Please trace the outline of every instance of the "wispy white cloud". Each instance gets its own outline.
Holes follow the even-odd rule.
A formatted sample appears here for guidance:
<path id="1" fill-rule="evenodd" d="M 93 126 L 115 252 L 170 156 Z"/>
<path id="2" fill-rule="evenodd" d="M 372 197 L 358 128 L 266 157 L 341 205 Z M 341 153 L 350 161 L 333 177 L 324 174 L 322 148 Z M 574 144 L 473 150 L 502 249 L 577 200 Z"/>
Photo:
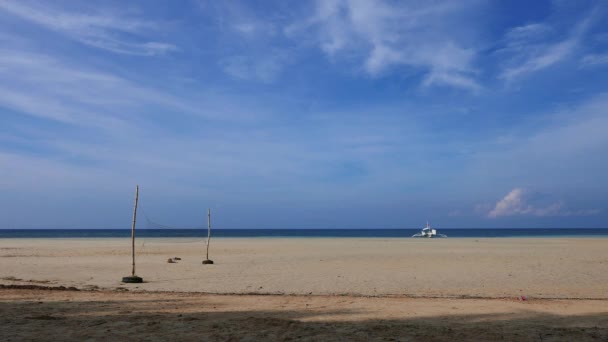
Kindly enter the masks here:
<path id="1" fill-rule="evenodd" d="M 229 15 L 231 23 L 230 29 L 246 38 L 256 39 L 257 38 L 268 38 L 275 37 L 279 32 L 278 27 L 278 23 L 260 18 L 240 7 L 231 6 L 231 9 Z"/>
<path id="2" fill-rule="evenodd" d="M 200 91 L 195 94 L 184 91 L 178 94 L 149 85 L 145 79 L 135 77 L 134 79 L 123 77 L 114 73 L 85 66 L 73 61 L 64 61 L 48 56 L 30 52 L 0 48 L 0 106 L 22 114 L 73 125 L 93 127 L 116 131 L 146 116 L 150 108 L 162 108 L 167 115 L 189 116 L 217 120 L 229 121 L 238 119 L 247 120 L 246 113 L 235 111 L 234 106 L 224 103 L 222 94 L 211 94 L 211 91 Z"/>
<path id="3" fill-rule="evenodd" d="M 359 56 L 363 59 L 362 67 L 370 76 L 379 77 L 390 69 L 400 66 L 404 66 L 424 70 L 426 74 L 423 86 L 445 85 L 474 90 L 482 88 L 475 79 L 476 70 L 472 63 L 476 54 L 473 48 L 464 46 L 455 35 L 450 34 L 450 25 L 444 25 L 448 20 L 470 6 L 468 2 L 444 2 L 429 4 L 395 3 L 380 1 L 335 0 L 331 1 L 318 1 L 314 16 L 304 21 L 295 23 L 287 27 L 285 31 L 288 36 L 299 37 L 315 32 L 320 47 L 328 57 L 334 59 L 342 57 L 346 59 Z"/>
<path id="4" fill-rule="evenodd" d="M 503 198 L 497 202 L 493 209 L 486 214 L 490 218 L 495 218 L 507 216 L 536 216 L 540 217 L 561 216 L 585 216 L 598 214 L 600 212 L 598 209 L 572 210 L 566 209 L 563 202 L 556 202 L 545 205 L 536 205 L 530 202 L 531 199 L 528 192 L 521 188 L 514 188 Z"/>
<path id="5" fill-rule="evenodd" d="M 239 34 L 245 37 L 254 39 L 262 36 L 267 37 L 276 35 L 279 32 L 278 27 L 279 18 L 272 16 L 268 10 L 262 13 L 268 16 L 263 18 L 253 10 L 252 2 L 224 1 L 219 2 L 217 1 L 199 0 L 197 3 L 200 11 L 208 20 L 218 26 L 223 30 Z M 275 8 L 280 6 L 273 6 Z"/>
<path id="6" fill-rule="evenodd" d="M 199 7 L 201 12 L 209 22 L 213 24 L 215 34 L 222 37 L 219 44 L 217 65 L 232 79 L 242 81 L 268 83 L 273 83 L 279 80 L 282 73 L 295 59 L 290 47 L 278 42 L 283 38 L 280 28 L 284 19 L 278 14 L 273 11 L 266 11 L 260 12 L 255 10 L 253 3 L 243 2 L 229 2 L 201 1 Z"/>
<path id="7" fill-rule="evenodd" d="M 357 179 L 362 187 L 380 183 L 389 177 L 404 177 L 399 171 L 387 172 L 382 166 L 395 161 L 386 157 L 386 151 L 394 151 L 404 138 L 417 139 L 414 133 L 403 134 L 403 130 L 410 129 L 413 125 L 400 125 L 380 117 L 368 117 L 368 111 L 326 115 L 324 121 L 299 120 L 299 124 L 307 125 L 306 133 L 283 129 L 291 119 L 285 114 L 280 120 L 264 121 L 283 103 L 267 97 L 250 101 L 242 94 L 208 93 L 200 89 L 195 93 L 166 91 L 149 83 L 145 76 L 106 70 L 92 62 L 75 60 L 67 56 L 52 56 L 3 46 L 0 50 L 0 110 L 28 115 L 25 121 L 19 118 L 12 120 L 6 136 L 0 136 L 0 150 L 3 160 L 11 163 L 10 170 L 4 168 L 4 174 L 11 182 L 2 186 L 4 190 L 16 191 L 36 175 L 35 169 L 52 169 L 53 179 L 69 179 L 72 187 L 86 186 L 83 177 L 71 177 L 75 174 L 89 174 L 102 186 L 113 187 L 137 180 L 170 188 L 172 183 L 185 182 L 237 192 L 252 180 L 269 188 L 284 187 L 320 194 L 336 184 L 325 180 L 332 177 L 334 182 L 340 182 L 349 169 L 357 169 Z M 165 127 L 190 125 L 201 127 L 193 134 L 173 131 Z M 45 151 L 41 153 L 12 153 L 20 148 L 24 151 Z M 40 130 L 34 131 L 22 122 L 31 122 Z M 78 132 L 84 127 L 87 133 L 96 133 L 85 136 Z M 66 134 L 44 129 L 51 126 Z M 47 190 L 59 185 L 58 183 L 44 186 Z M 299 110 L 291 104 L 285 111 Z M 87 170 L 108 170 L 98 174 Z M 28 172 L 18 173 L 19 168 L 27 168 Z M 172 191 L 194 191 L 180 188 Z M 253 120 L 242 119 L 249 114 Z M 145 176 L 136 175 L 144 169 Z M 224 125 L 236 121 L 237 125 Z M 335 196 L 344 196 L 337 191 Z"/>
<path id="8" fill-rule="evenodd" d="M 270 83 L 276 80 L 289 61 L 287 53 L 277 50 L 273 53 L 265 54 L 261 56 L 257 56 L 237 55 L 224 58 L 219 64 L 227 74 L 234 78 L 243 80 L 258 81 L 266 83 Z"/>
<path id="9" fill-rule="evenodd" d="M 504 37 L 505 49 L 512 51 L 519 51 L 527 49 L 529 46 L 530 42 L 538 42 L 546 38 L 548 34 L 553 32 L 553 28 L 547 24 L 543 23 L 533 23 L 515 27 L 508 30 Z"/>
<path id="10" fill-rule="evenodd" d="M 79 69 L 72 66 L 68 67 L 50 57 L 27 53 L 18 53 L 7 50 L 0 50 L 0 74 L 3 78 L 0 82 L 0 107 L 8 108 L 21 113 L 64 123 L 75 124 L 79 123 L 89 126 L 120 127 L 120 119 L 111 115 L 104 115 L 100 101 L 113 102 L 131 96 L 124 93 L 120 96 L 114 96 L 104 99 L 98 95 L 118 95 L 115 91 L 128 84 L 122 79 L 103 73 Z"/>
<path id="11" fill-rule="evenodd" d="M 604 53 L 606 54 L 591 54 L 584 56 L 581 60 L 581 65 L 584 67 L 588 67 L 602 65 L 608 64 L 608 53 Z"/>
<path id="12" fill-rule="evenodd" d="M 547 43 L 547 33 L 551 32 L 552 28 L 546 24 L 542 23 L 529 24 L 511 29 L 505 34 L 505 48 L 498 51 L 510 55 L 509 61 L 498 77 L 507 81 L 512 81 L 516 79 L 552 66 L 572 56 L 580 46 L 582 40 L 589 29 L 595 18 L 595 13 L 591 12 L 589 15 L 576 24 L 574 28 L 568 32 L 568 35 L 563 39 L 553 43 Z"/>
<path id="13" fill-rule="evenodd" d="M 83 13 L 69 12 L 52 7 L 47 3 L 32 3 L 21 1 L 0 1 L 0 11 L 4 11 L 20 18 L 40 25 L 50 30 L 56 31 L 84 44 L 117 53 L 149 56 L 161 54 L 178 49 L 172 44 L 164 42 L 150 41 L 146 39 L 146 32 L 158 29 L 157 24 L 131 17 L 125 17 L 116 13 Z"/>
<path id="14" fill-rule="evenodd" d="M 578 44 L 578 38 L 570 38 L 561 42 L 543 47 L 538 49 L 539 51 L 528 57 L 524 58 L 523 62 L 507 68 L 501 73 L 499 77 L 508 81 L 545 68 L 559 62 L 571 54 Z M 529 50 L 535 50 L 531 46 Z"/>

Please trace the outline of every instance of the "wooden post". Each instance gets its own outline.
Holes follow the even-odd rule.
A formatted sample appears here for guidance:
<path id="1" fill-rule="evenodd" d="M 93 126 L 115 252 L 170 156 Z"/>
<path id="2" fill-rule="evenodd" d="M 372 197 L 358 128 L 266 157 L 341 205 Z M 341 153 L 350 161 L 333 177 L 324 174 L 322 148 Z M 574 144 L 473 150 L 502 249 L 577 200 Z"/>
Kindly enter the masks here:
<path id="1" fill-rule="evenodd" d="M 122 278 L 122 282 L 127 283 L 142 283 L 143 279 L 135 275 L 135 231 L 136 221 L 138 202 L 138 198 L 139 188 L 137 184 L 136 188 L 135 199 L 132 224 L 131 235 L 132 257 L 132 269 L 131 276 L 127 276 Z"/>
<path id="2" fill-rule="evenodd" d="M 209 257 L 209 248 L 211 231 L 210 214 L 210 208 L 208 208 L 208 233 L 206 253 L 206 258 L 208 261 Z"/>
<path id="3" fill-rule="evenodd" d="M 206 264 L 213 264 L 213 261 L 209 259 L 209 250 L 211 231 L 210 211 L 210 209 L 208 209 L 208 236 L 206 246 L 206 259 L 201 263 Z"/>
<path id="4" fill-rule="evenodd" d="M 136 218 L 137 214 L 138 198 L 138 191 L 139 189 L 137 184 L 136 189 L 133 217 L 132 228 L 132 258 L 132 276 L 135 276 L 135 234 Z"/>

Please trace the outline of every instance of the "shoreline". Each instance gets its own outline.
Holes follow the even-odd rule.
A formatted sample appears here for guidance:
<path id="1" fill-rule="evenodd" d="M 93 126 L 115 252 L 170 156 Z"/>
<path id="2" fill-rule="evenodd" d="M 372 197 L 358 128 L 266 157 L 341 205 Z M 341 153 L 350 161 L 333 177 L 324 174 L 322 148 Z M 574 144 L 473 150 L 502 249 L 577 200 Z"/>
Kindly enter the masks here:
<path id="1" fill-rule="evenodd" d="M 522 240 L 601 240 L 608 239 L 608 235 L 604 236 L 583 237 L 579 236 L 515 236 L 493 237 L 458 237 L 436 238 L 391 237 L 375 237 L 363 236 L 359 237 L 325 236 L 256 236 L 252 237 L 232 236 L 212 236 L 211 241 L 218 240 L 291 240 L 295 239 L 328 240 L 333 240 L 337 239 L 344 240 L 384 240 L 407 241 L 422 241 L 475 240 L 503 240 L 507 239 Z M 60 240 L 101 241 L 105 240 L 112 241 L 131 241 L 131 237 L 89 237 L 0 237 L 0 246 L 3 240 L 11 241 L 18 240 L 44 240 L 55 241 Z M 183 243 L 194 243 L 207 240 L 207 236 L 177 237 L 173 236 L 167 237 L 160 237 L 156 236 L 150 237 L 135 237 L 136 243 L 148 240 L 156 241 L 163 240 L 170 242 L 174 242 L 180 240 L 192 240 Z"/>
<path id="2" fill-rule="evenodd" d="M 291 239 L 310 238 L 389 238 L 408 239 L 421 231 L 418 229 L 212 229 L 212 238 L 217 239 L 245 238 L 252 239 L 264 239 L 287 238 Z M 477 238 L 584 238 L 602 239 L 608 238 L 608 228 L 582 228 L 522 229 L 507 228 L 485 229 L 470 228 L 468 229 L 452 228 L 439 229 L 439 233 L 446 234 L 448 239 Z M 130 238 L 130 229 L 81 229 L 0 229 L 0 239 L 27 238 Z M 198 239 L 207 237 L 207 229 L 137 229 L 136 238 L 171 238 Z"/>

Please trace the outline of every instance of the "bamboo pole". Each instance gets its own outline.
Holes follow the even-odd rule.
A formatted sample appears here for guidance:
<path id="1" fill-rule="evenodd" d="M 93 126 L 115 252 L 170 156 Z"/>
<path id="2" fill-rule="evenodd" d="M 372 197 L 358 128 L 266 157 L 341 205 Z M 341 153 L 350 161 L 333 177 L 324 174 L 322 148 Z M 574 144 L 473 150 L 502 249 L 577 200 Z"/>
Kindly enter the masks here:
<path id="1" fill-rule="evenodd" d="M 206 245 L 206 259 L 202 261 L 202 264 L 206 265 L 209 264 L 214 264 L 214 262 L 213 261 L 209 259 L 209 249 L 211 233 L 211 220 L 210 209 L 208 209 L 208 235 Z"/>
<path id="2" fill-rule="evenodd" d="M 208 235 L 206 247 L 206 260 L 209 260 L 209 248 L 211 232 L 211 228 L 210 213 L 210 208 L 208 208 Z"/>
<path id="3" fill-rule="evenodd" d="M 142 283 L 143 279 L 135 275 L 135 234 L 136 220 L 138 204 L 139 187 L 137 184 L 136 188 L 133 215 L 133 219 L 131 231 L 131 236 L 132 258 L 132 269 L 131 276 L 127 276 L 122 278 L 122 283 Z"/>
<path id="4" fill-rule="evenodd" d="M 137 184 L 136 188 L 135 199 L 133 216 L 132 229 L 132 237 L 131 235 L 132 241 L 132 276 L 135 276 L 135 234 L 136 218 L 137 214 L 138 198 L 138 194 L 139 188 Z"/>

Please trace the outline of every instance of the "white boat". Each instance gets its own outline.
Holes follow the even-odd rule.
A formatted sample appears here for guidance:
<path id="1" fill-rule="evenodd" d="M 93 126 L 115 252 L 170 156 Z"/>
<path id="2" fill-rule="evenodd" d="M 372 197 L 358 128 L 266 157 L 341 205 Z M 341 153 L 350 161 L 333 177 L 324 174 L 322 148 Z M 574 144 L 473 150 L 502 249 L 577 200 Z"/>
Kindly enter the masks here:
<path id="1" fill-rule="evenodd" d="M 433 229 L 427 221 L 426 227 L 422 229 L 423 230 L 419 233 L 415 234 L 411 237 L 431 238 L 436 238 L 438 237 L 443 238 L 447 238 L 447 235 L 437 233 L 436 229 Z"/>

